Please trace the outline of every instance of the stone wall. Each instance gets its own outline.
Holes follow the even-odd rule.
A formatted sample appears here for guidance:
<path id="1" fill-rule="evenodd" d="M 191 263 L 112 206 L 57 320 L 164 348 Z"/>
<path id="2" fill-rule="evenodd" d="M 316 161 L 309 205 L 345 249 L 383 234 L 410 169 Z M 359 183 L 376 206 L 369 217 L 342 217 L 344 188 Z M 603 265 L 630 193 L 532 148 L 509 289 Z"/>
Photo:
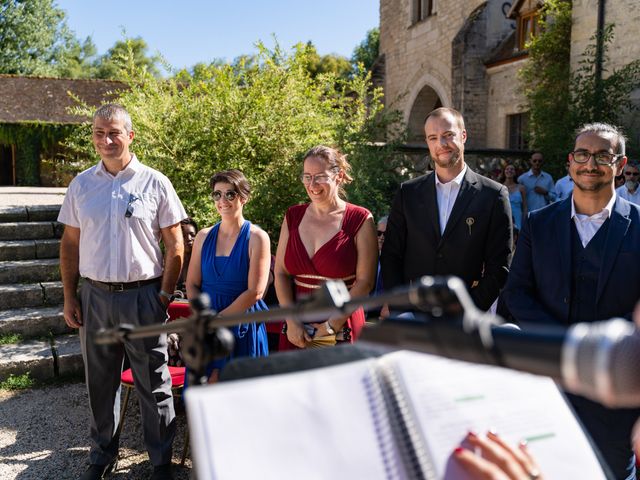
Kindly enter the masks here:
<path id="1" fill-rule="evenodd" d="M 527 59 L 523 59 L 511 63 L 489 68 L 487 72 L 489 77 L 488 86 L 486 144 L 486 148 L 508 148 L 507 115 L 521 113 L 527 110 L 525 97 L 519 90 L 519 83 L 517 79 L 518 70 L 523 66 Z"/>
<path id="2" fill-rule="evenodd" d="M 440 3 L 436 14 L 412 25 L 412 0 L 380 0 L 380 51 L 385 57 L 385 101 L 387 106 L 401 111 L 405 120 L 411 125 L 418 137 L 417 125 L 423 112 L 415 112 L 411 115 L 416 99 L 433 97 L 426 94 L 425 87 L 432 89 L 442 105 L 460 109 L 465 117 L 473 147 L 484 147 L 486 116 L 487 79 L 483 61 L 486 56 L 510 30 L 511 21 L 505 19 L 501 9 L 502 2 L 491 0 L 484 2 L 480 0 L 454 0 Z"/>

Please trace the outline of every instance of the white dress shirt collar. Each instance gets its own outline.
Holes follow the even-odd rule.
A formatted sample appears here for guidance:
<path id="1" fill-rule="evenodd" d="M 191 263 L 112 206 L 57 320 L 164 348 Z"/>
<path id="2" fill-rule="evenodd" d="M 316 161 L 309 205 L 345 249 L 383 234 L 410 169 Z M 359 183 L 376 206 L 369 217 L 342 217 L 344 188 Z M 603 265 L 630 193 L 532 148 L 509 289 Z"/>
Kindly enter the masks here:
<path id="1" fill-rule="evenodd" d="M 136 154 L 131 153 L 131 159 L 125 168 L 116 174 L 116 176 L 119 175 L 129 173 L 132 175 L 139 171 L 142 165 L 135 155 Z M 103 161 L 101 160 L 94 171 L 94 175 L 108 175 L 114 177 L 108 171 L 105 166 Z"/>
<path id="2" fill-rule="evenodd" d="M 599 212 L 593 215 L 579 214 L 576 211 L 573 195 L 572 194 L 571 207 L 571 218 L 574 222 L 584 248 L 587 245 L 595 235 L 599 229 L 611 215 L 617 196 L 614 190 L 613 195 L 605 207 Z"/>
<path id="3" fill-rule="evenodd" d="M 454 205 L 467 169 L 466 163 L 462 171 L 453 179 L 450 181 L 445 183 L 441 182 L 437 174 L 435 176 L 436 195 L 439 219 L 440 230 L 440 234 L 443 234 Z"/>

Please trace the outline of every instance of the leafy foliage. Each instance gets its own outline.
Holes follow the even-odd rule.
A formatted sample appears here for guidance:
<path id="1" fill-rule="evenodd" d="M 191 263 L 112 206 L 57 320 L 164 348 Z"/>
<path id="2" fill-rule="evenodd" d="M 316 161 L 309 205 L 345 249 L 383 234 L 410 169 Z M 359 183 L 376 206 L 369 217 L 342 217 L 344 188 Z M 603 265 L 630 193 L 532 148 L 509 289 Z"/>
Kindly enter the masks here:
<path id="1" fill-rule="evenodd" d="M 534 37 L 527 46 L 529 51 L 529 57 L 527 63 L 520 71 L 523 89 L 529 105 L 529 127 L 531 135 L 531 145 L 542 152 L 546 160 L 547 168 L 551 165 L 561 166 L 566 156 L 567 146 L 571 141 L 571 136 L 574 128 L 569 105 L 571 78 L 570 66 L 571 4 L 569 0 L 550 0 L 544 3 L 540 17 L 540 34 Z"/>
<path id="2" fill-rule="evenodd" d="M 379 55 L 379 28 L 373 28 L 367 32 L 366 38 L 356 47 L 353 53 L 351 61 L 354 67 L 360 64 L 367 70 L 371 70 L 372 67 Z"/>
<path id="3" fill-rule="evenodd" d="M 94 76 L 98 78 L 111 79 L 116 79 L 120 78 L 122 72 L 126 67 L 127 62 L 131 61 L 139 68 L 146 69 L 148 73 L 156 77 L 160 76 L 159 65 L 161 58 L 157 55 L 148 55 L 148 44 L 140 37 L 135 37 L 115 42 L 114 46 L 108 50 L 108 52 L 97 60 L 94 65 L 95 71 Z"/>
<path id="4" fill-rule="evenodd" d="M 521 69 L 520 76 L 530 109 L 530 119 L 529 124 L 532 147 L 543 152 L 552 173 L 563 175 L 566 155 L 573 145 L 573 134 L 581 124 L 598 121 L 620 124 L 626 112 L 634 107 L 629 98 L 631 92 L 640 86 L 640 60 L 634 60 L 623 67 L 612 71 L 607 71 L 608 49 L 614 37 L 614 25 L 607 25 L 602 33 L 603 55 L 603 79 L 598 79 L 596 75 L 596 50 L 597 36 L 592 36 L 590 44 L 585 50 L 575 72 L 570 71 L 571 21 L 571 2 L 567 0 L 547 0 L 542 8 L 541 23 L 541 33 L 528 43 L 529 57 L 526 66 Z"/>
<path id="5" fill-rule="evenodd" d="M 126 80 L 131 88 L 118 99 L 131 113 L 136 134 L 132 149 L 143 162 L 161 171 L 171 179 L 188 212 L 201 225 L 213 223 L 217 215 L 210 197 L 209 180 L 214 172 L 230 168 L 240 168 L 252 183 L 252 197 L 245 208 L 246 217 L 260 225 L 275 239 L 287 207 L 307 198 L 298 178 L 304 151 L 317 144 L 335 145 L 350 155 L 355 181 L 348 190 L 350 200 L 370 208 L 377 214 L 384 210 L 398 182 L 397 163 L 391 152 L 402 133 L 398 113 L 383 111 L 380 91 L 372 91 L 369 76 L 362 70 L 346 80 L 334 72 L 311 75 L 307 67 L 313 56 L 307 46 L 299 44 L 290 55 L 276 47 L 272 52 L 259 43 L 255 61 L 226 65 L 200 65 L 194 74 L 182 71 L 178 79 L 159 80 L 137 66 L 131 57 L 127 60 Z M 90 125 L 83 125 L 68 139 L 68 147 L 74 152 L 95 157 L 90 140 Z M 367 145 L 374 139 L 389 141 L 386 147 L 378 149 Z M 80 108 L 79 113 L 91 113 Z"/>
<path id="6" fill-rule="evenodd" d="M 64 11 L 54 6 L 53 0 L 0 0 L 0 62 L 0 72 L 7 74 L 32 75 L 56 75 L 59 69 L 67 63 L 67 54 L 77 46 L 78 42 L 68 28 L 66 24 Z"/>
<path id="7" fill-rule="evenodd" d="M 4 380 L 0 382 L 0 389 L 9 390 L 18 390 L 29 389 L 35 385 L 35 380 L 31 378 L 29 373 L 25 373 L 27 374 L 17 375 L 11 374 Z"/>

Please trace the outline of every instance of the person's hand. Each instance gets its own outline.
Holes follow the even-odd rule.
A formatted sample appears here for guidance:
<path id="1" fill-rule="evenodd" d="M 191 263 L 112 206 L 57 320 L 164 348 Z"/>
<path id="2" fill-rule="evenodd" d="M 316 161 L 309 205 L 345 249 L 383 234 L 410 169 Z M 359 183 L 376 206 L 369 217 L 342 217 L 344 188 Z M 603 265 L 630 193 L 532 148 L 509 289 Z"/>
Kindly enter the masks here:
<path id="1" fill-rule="evenodd" d="M 541 195 L 547 195 L 549 191 L 544 188 L 539 186 L 535 186 L 533 191 Z"/>
<path id="2" fill-rule="evenodd" d="M 543 478 L 537 465 L 523 441 L 517 448 L 513 448 L 503 441 L 496 433 L 490 432 L 483 438 L 470 431 L 464 441 L 481 452 L 478 456 L 472 451 L 463 447 L 459 447 L 454 450 L 453 457 L 473 479 L 501 480 L 542 480 Z"/>
<path id="3" fill-rule="evenodd" d="M 169 305 L 171 302 L 171 300 L 170 299 L 163 295 L 158 295 L 159 298 L 165 309 L 168 309 Z"/>
<path id="4" fill-rule="evenodd" d="M 64 304 L 63 311 L 64 319 L 67 325 L 71 328 L 79 328 L 83 325 L 80 305 L 76 297 L 69 299 L 65 299 Z"/>
<path id="5" fill-rule="evenodd" d="M 315 323 L 310 324 L 316 329 L 315 336 L 320 337 L 336 334 L 342 328 L 337 328 L 336 325 L 340 325 L 344 323 L 346 317 L 342 316 L 332 317 L 327 321 Z M 333 327 L 334 333 L 328 333 L 329 324 Z"/>
<path id="6" fill-rule="evenodd" d="M 286 322 L 287 324 L 287 330 L 286 335 L 289 342 L 296 346 L 300 348 L 305 348 L 307 342 L 311 342 L 312 338 L 305 330 L 303 326 L 297 321 L 288 319 Z"/>

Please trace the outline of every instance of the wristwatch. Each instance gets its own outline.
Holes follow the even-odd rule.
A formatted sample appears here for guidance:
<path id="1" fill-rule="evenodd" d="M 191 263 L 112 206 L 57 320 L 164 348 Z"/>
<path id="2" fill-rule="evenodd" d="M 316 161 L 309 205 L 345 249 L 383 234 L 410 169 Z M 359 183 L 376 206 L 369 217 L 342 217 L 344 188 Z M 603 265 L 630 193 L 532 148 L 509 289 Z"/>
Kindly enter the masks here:
<path id="1" fill-rule="evenodd" d="M 167 299 L 169 302 L 170 303 L 175 299 L 175 295 L 169 293 L 163 290 L 159 290 L 159 295 Z"/>
<path id="2" fill-rule="evenodd" d="M 326 325 L 327 325 L 326 329 L 328 334 L 330 335 L 334 335 L 337 333 L 331 325 L 329 321 L 326 321 Z"/>

